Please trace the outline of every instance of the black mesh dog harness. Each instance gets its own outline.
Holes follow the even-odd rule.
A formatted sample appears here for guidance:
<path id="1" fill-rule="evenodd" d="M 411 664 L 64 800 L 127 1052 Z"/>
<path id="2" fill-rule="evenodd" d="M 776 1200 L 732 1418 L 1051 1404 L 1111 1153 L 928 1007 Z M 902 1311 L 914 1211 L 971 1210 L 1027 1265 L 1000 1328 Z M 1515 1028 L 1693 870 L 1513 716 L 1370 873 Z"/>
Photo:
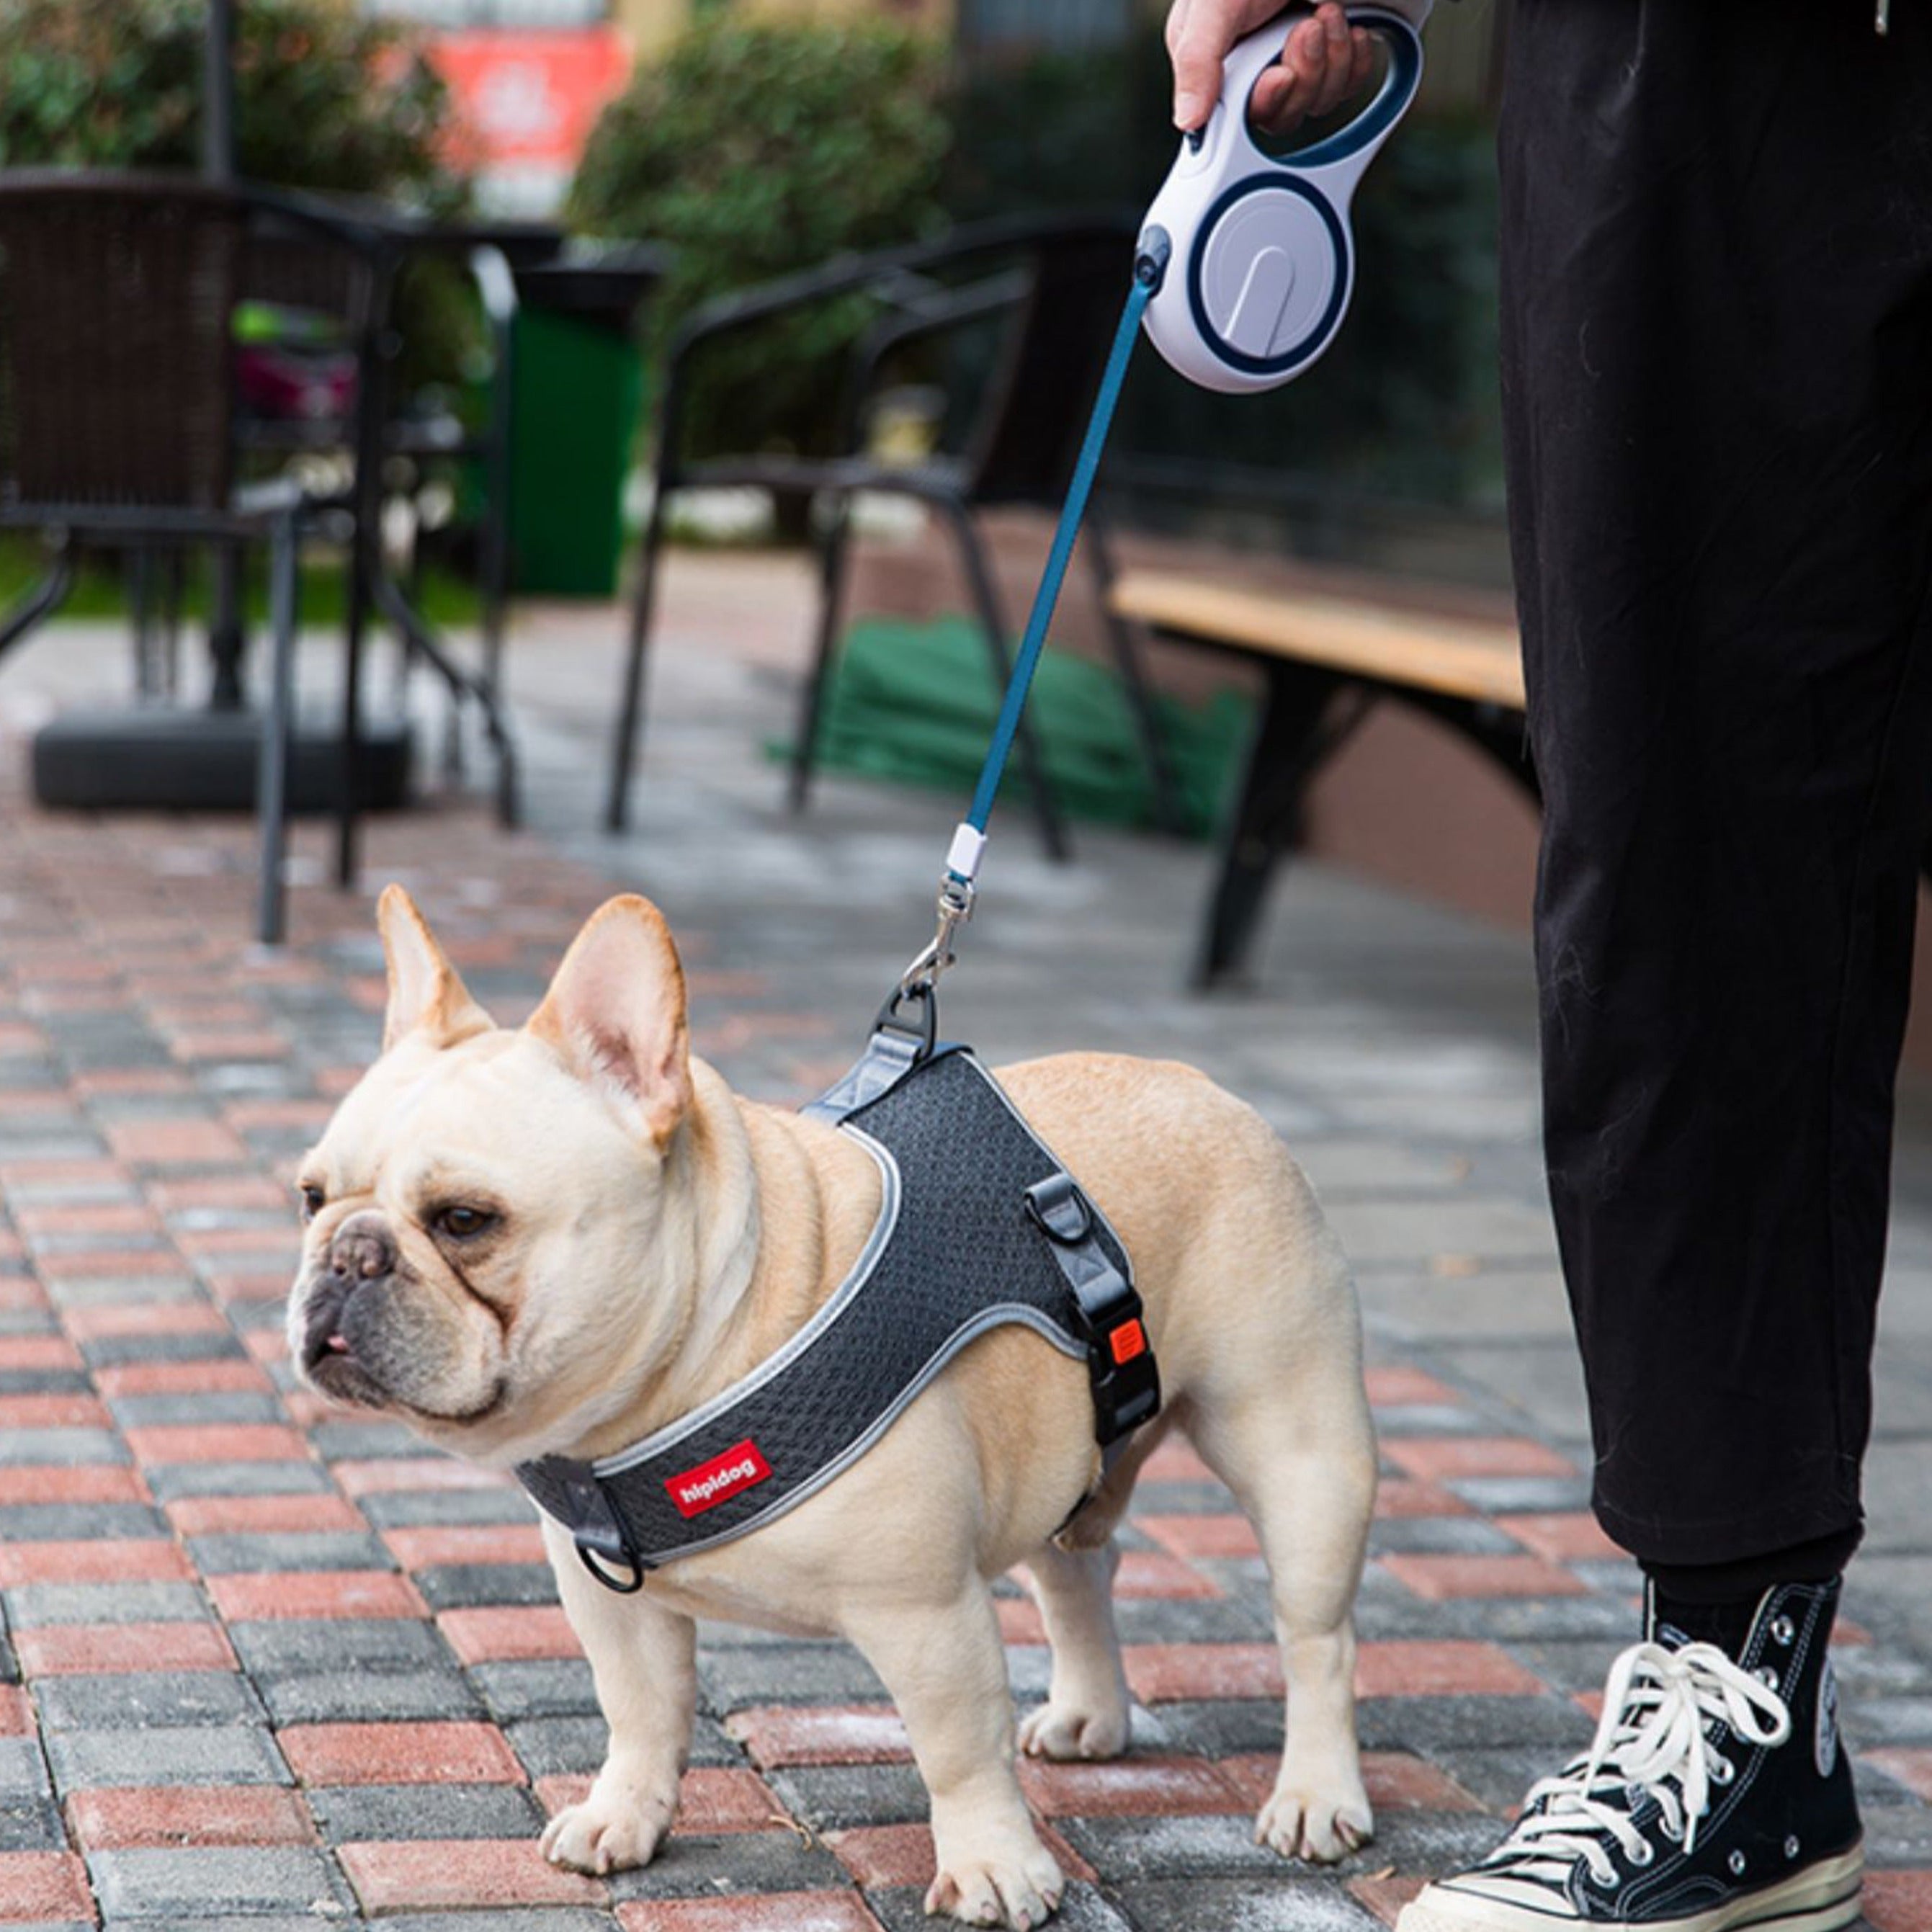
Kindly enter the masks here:
<path id="1" fill-rule="evenodd" d="M 1159 1381 L 1127 1256 L 1113 1231 L 968 1048 L 920 1049 L 903 1034 L 882 1028 L 852 1071 L 806 1112 L 834 1122 L 872 1154 L 883 1176 L 880 1214 L 862 1253 L 833 1296 L 778 1352 L 694 1412 L 632 1447 L 592 1462 L 553 1456 L 518 1466 L 515 1473 L 540 1507 L 572 1532 L 586 1567 L 612 1589 L 635 1591 L 652 1568 L 746 1534 L 806 1500 L 857 1460 L 962 1348 L 996 1326 L 1018 1322 L 1089 1366 L 1098 1442 L 1112 1450 L 1159 1409 Z"/>

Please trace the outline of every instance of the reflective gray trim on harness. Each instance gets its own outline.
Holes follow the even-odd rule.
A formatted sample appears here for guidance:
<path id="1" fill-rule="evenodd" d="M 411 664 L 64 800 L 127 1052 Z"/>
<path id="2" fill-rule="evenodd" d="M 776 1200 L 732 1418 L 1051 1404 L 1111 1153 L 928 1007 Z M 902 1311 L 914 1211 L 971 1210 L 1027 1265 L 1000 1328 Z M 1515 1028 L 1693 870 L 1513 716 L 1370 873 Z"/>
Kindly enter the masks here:
<path id="1" fill-rule="evenodd" d="M 1159 1383 L 1126 1256 L 1112 1228 L 968 1050 L 950 1046 L 930 1052 L 884 1028 L 844 1079 L 808 1109 L 866 1146 L 882 1173 L 881 1206 L 865 1250 L 833 1295 L 782 1348 L 700 1408 L 632 1446 L 592 1463 L 553 1456 L 519 1466 L 515 1473 L 540 1506 L 572 1532 L 586 1568 L 614 1590 L 635 1590 L 650 1569 L 748 1534 L 814 1495 L 863 1454 L 947 1363 L 978 1335 L 1016 1322 L 1089 1365 L 1099 1442 L 1114 1445 L 1158 1410 Z"/>

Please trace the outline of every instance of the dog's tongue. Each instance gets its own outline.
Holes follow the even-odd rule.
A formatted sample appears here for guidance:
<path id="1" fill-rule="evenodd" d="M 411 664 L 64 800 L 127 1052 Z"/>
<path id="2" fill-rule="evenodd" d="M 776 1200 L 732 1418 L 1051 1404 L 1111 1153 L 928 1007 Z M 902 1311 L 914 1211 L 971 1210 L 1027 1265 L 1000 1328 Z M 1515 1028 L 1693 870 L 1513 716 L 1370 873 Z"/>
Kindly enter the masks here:
<path id="1" fill-rule="evenodd" d="M 338 1333 L 328 1336 L 327 1346 L 330 1352 L 346 1354 L 350 1352 L 350 1344 L 343 1335 Z"/>

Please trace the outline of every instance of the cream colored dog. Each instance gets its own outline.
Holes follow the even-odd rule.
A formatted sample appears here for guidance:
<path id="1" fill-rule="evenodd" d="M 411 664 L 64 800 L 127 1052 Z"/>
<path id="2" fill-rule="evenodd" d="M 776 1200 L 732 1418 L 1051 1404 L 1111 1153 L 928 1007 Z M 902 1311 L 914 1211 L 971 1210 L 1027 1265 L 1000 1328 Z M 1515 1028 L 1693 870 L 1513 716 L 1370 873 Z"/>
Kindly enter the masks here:
<path id="1" fill-rule="evenodd" d="M 597 1873 L 648 1862 L 672 1824 L 694 1706 L 694 1618 L 709 1616 L 850 1640 L 896 1701 L 930 1796 L 938 1870 L 926 1906 L 973 1924 L 1037 1924 L 1058 1903 L 1064 1879 L 1034 1830 L 1015 1774 L 1016 1728 L 990 1582 L 1024 1562 L 1052 1646 L 1050 1696 L 1018 1727 L 1018 1748 L 1053 1759 L 1110 1757 L 1127 1741 L 1130 1700 L 1111 1613 L 1113 1540 L 1140 1465 L 1166 1428 L 1182 1429 L 1252 1520 L 1268 1562 L 1288 1691 L 1284 1756 L 1256 1834 L 1286 1855 L 1334 1860 L 1371 1833 L 1354 1735 L 1352 1615 L 1376 1478 L 1355 1302 L 1342 1256 L 1302 1174 L 1258 1116 L 1190 1069 L 1118 1057 L 1076 1054 L 1003 1069 L 1003 1086 L 1112 1222 L 1132 1256 L 1166 1401 L 1070 1528 L 1054 1533 L 1099 1472 L 1086 1370 L 1023 1328 L 1004 1327 L 970 1344 L 854 1466 L 796 1508 L 736 1541 L 665 1565 L 638 1596 L 614 1594 L 586 1576 L 565 1532 L 545 1520 L 545 1544 L 610 1730 L 608 1759 L 586 1799 L 551 1820 L 542 1842 L 552 1862 Z M 344 1102 L 299 1173 L 308 1234 L 288 1315 L 291 1348 L 305 1380 L 333 1398 L 396 1414 L 433 1442 L 494 1467 L 548 1454 L 607 1456 L 690 1411 L 774 1352 L 840 1282 L 874 1225 L 880 1175 L 865 1150 L 828 1124 L 742 1100 L 688 1049 L 684 980 L 662 918 L 641 898 L 610 901 L 574 942 L 540 1008 L 520 1031 L 498 1029 L 470 997 L 407 895 L 391 886 L 380 909 L 390 981 L 383 1054 Z"/>

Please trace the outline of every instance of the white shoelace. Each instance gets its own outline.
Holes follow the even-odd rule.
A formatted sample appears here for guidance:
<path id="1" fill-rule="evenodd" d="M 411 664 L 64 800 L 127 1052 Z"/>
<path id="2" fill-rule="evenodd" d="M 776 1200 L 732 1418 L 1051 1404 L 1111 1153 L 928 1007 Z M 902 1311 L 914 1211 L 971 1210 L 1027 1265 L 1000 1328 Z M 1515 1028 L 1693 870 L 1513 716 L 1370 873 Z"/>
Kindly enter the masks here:
<path id="1" fill-rule="evenodd" d="M 1604 1841 L 1614 1839 L 1632 1864 L 1648 1864 L 1652 1850 L 1631 1820 L 1635 1791 L 1648 1792 L 1660 1806 L 1664 1834 L 1692 1850 L 1699 1822 L 1708 1808 L 1712 1786 L 1729 1784 L 1735 1768 L 1706 1735 L 1706 1725 L 1718 1720 L 1747 1745 L 1781 1744 L 1791 1732 L 1790 1712 L 1776 1690 L 1742 1668 L 1714 1645 L 1696 1642 L 1676 1650 L 1646 1641 L 1628 1648 L 1616 1659 L 1607 1681 L 1601 1717 L 1589 1750 L 1563 1772 L 1532 1786 L 1526 1802 L 1526 1814 L 1488 1864 L 1510 1864 L 1525 1876 L 1555 1876 L 1580 1856 L 1600 1886 L 1614 1883 L 1616 1875 Z M 1611 1792 L 1624 1802 L 1604 1802 Z"/>

